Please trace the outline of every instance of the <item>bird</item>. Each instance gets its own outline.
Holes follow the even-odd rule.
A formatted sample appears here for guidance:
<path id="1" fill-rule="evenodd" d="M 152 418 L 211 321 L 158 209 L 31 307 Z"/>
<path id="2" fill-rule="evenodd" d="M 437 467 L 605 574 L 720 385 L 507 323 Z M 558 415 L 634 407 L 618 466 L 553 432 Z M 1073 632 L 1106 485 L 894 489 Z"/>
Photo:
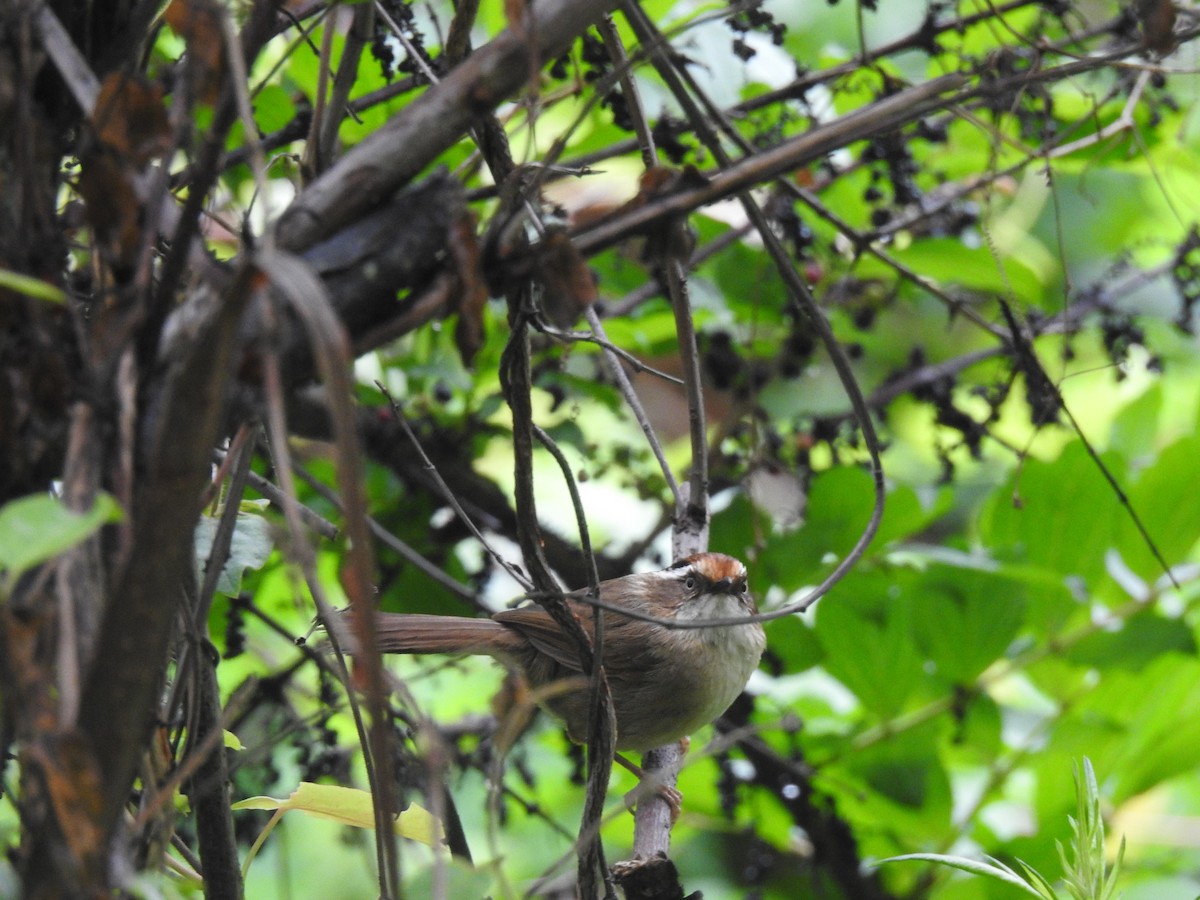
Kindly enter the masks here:
<path id="1" fill-rule="evenodd" d="M 669 622 L 690 623 L 750 616 L 758 612 L 747 582 L 747 569 L 741 561 L 723 553 L 703 552 L 678 560 L 663 570 L 630 574 L 599 583 L 603 625 L 602 658 L 615 714 L 615 749 L 640 752 L 679 741 L 723 714 L 744 688 L 760 660 L 767 639 L 758 621 L 708 627 L 678 628 L 626 616 L 613 609 L 625 609 Z M 541 606 L 529 605 L 495 613 L 490 618 L 394 613 L 375 614 L 375 641 L 380 652 L 410 654 L 488 655 L 523 674 L 546 710 L 563 722 L 571 740 L 583 744 L 588 738 L 589 696 L 578 645 Z M 594 637 L 594 606 L 585 601 L 586 589 L 564 594 L 567 606 L 589 637 Z M 559 682 L 567 686 L 565 690 L 537 690 Z"/>

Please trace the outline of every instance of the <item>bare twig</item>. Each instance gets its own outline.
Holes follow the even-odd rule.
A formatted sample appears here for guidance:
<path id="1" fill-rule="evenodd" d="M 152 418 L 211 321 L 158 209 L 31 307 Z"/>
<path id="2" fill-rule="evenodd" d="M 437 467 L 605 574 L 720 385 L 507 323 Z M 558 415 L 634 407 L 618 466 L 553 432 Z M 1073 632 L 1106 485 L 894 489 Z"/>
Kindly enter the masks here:
<path id="1" fill-rule="evenodd" d="M 372 648 L 374 639 L 373 562 L 370 538 L 366 523 L 366 507 L 357 429 L 350 403 L 331 402 L 330 414 L 334 427 L 338 483 L 346 510 L 346 527 L 349 540 L 347 577 L 342 580 L 355 613 L 352 624 L 359 647 Z M 319 279 L 304 261 L 277 251 L 262 251 L 257 261 L 281 295 L 286 297 L 306 327 L 315 350 L 319 368 L 332 398 L 351 397 L 349 341 L 340 323 L 331 312 L 329 300 Z M 363 751 L 369 751 L 368 777 L 371 781 L 381 893 L 386 897 L 397 897 L 399 880 L 395 841 L 391 827 L 396 792 L 390 765 L 392 735 L 379 653 L 365 652 L 358 657 L 365 673 L 362 678 L 372 722 Z M 270 406 L 269 422 L 278 455 L 282 483 L 289 499 L 295 497 L 287 454 L 281 391 Z M 305 550 L 306 574 L 322 620 L 329 626 L 333 616 L 332 608 L 323 598 L 307 543 L 298 542 Z M 296 535 L 300 533 L 300 519 L 294 503 L 286 503 L 285 514 Z M 336 643 L 336 634 L 329 628 L 331 639 Z"/>
<path id="2" fill-rule="evenodd" d="M 590 307 L 585 312 L 585 316 L 590 326 L 601 341 L 605 351 L 605 362 L 618 388 L 642 430 L 643 434 L 655 457 L 672 495 L 673 505 L 677 507 L 680 501 L 680 488 L 646 412 L 621 364 L 618 354 L 609 349 L 610 344 L 605 334 L 602 322 L 594 309 Z"/>
<path id="3" fill-rule="evenodd" d="M 674 557 L 682 558 L 707 549 L 708 525 L 708 499 L 707 440 L 698 351 L 687 286 L 687 271 L 680 258 L 686 246 L 682 219 L 667 223 L 667 237 L 660 247 L 659 263 L 674 316 L 688 410 L 691 463 L 686 489 L 676 487 L 673 492 L 674 508 L 672 543 Z M 635 859 L 646 861 L 648 866 L 659 867 L 669 848 L 673 813 L 663 794 L 644 792 L 637 805 L 633 851 Z M 684 751 L 679 743 L 645 751 L 641 760 L 647 779 L 674 790 Z M 626 103 L 633 121 L 646 169 L 658 167 L 658 156 L 634 81 L 623 74 Z M 620 37 L 610 21 L 603 22 L 601 32 L 613 63 L 623 71 L 628 60 Z M 649 48 L 650 57 L 657 65 L 664 56 L 662 45 L 642 36 L 643 44 Z M 630 2 L 623 3 L 624 16 L 631 17 Z"/>
<path id="4" fill-rule="evenodd" d="M 406 543 L 383 527 L 375 517 L 367 516 L 367 522 L 372 534 L 432 580 L 460 598 L 473 603 L 477 600 L 476 592 L 457 581 Z M 343 508 L 339 495 L 302 467 L 298 467 L 297 472 L 309 486 L 339 508 Z"/>

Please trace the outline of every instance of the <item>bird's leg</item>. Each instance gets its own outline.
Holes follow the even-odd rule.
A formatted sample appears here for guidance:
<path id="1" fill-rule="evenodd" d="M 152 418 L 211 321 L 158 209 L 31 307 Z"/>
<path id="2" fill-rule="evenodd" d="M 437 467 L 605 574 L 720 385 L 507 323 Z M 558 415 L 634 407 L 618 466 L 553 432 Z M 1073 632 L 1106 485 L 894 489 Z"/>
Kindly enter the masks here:
<path id="1" fill-rule="evenodd" d="M 675 787 L 656 782 L 656 776 L 652 776 L 639 766 L 618 753 L 614 753 L 614 760 L 636 776 L 641 783 L 625 795 L 625 802 L 630 811 L 633 812 L 639 799 L 652 788 L 670 809 L 672 826 L 680 816 L 683 796 Z M 690 744 L 690 737 L 680 738 L 681 752 L 685 755 Z"/>

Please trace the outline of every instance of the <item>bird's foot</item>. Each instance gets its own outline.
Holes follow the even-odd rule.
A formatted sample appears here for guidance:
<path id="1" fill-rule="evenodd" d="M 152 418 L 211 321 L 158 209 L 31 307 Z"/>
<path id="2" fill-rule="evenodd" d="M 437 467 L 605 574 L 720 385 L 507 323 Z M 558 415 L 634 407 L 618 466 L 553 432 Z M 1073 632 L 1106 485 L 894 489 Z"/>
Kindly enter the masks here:
<path id="1" fill-rule="evenodd" d="M 659 782 L 656 774 L 647 773 L 644 769 L 618 753 L 614 755 L 614 760 L 637 776 L 640 784 L 625 795 L 625 803 L 630 812 L 634 812 L 640 799 L 653 792 L 667 805 L 671 813 L 671 823 L 673 827 L 681 813 L 683 795 L 676 787 Z M 685 754 L 690 746 L 690 738 L 685 737 L 679 740 L 681 755 Z"/>

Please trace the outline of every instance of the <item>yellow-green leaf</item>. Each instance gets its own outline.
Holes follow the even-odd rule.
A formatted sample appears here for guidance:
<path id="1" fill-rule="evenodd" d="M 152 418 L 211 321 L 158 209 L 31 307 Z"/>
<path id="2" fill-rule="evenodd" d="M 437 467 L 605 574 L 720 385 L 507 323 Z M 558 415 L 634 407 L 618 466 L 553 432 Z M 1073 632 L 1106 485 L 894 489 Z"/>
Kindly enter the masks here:
<path id="1" fill-rule="evenodd" d="M 375 824 L 371 794 L 361 790 L 341 786 L 302 782 L 288 798 L 282 800 L 266 796 L 252 797 L 234 804 L 233 809 L 274 809 L 282 811 L 297 810 L 319 818 L 329 819 L 352 827 L 373 828 Z M 407 809 L 397 815 L 394 825 L 395 834 L 431 846 L 440 843 L 441 833 L 436 819 L 425 808 L 412 803 Z"/>
<path id="2" fill-rule="evenodd" d="M 25 571 L 69 549 L 89 537 L 103 525 L 120 520 L 123 511 L 110 495 L 99 493 L 89 511 L 78 513 L 69 509 L 60 501 L 46 494 L 30 495 L 13 500 L 0 507 L 0 570 L 7 570 L 9 578 L 14 581 Z"/>
<path id="3" fill-rule="evenodd" d="M 66 294 L 59 288 L 41 279 L 4 269 L 0 269 L 0 286 L 32 298 L 55 304 L 62 304 L 66 302 Z"/>

